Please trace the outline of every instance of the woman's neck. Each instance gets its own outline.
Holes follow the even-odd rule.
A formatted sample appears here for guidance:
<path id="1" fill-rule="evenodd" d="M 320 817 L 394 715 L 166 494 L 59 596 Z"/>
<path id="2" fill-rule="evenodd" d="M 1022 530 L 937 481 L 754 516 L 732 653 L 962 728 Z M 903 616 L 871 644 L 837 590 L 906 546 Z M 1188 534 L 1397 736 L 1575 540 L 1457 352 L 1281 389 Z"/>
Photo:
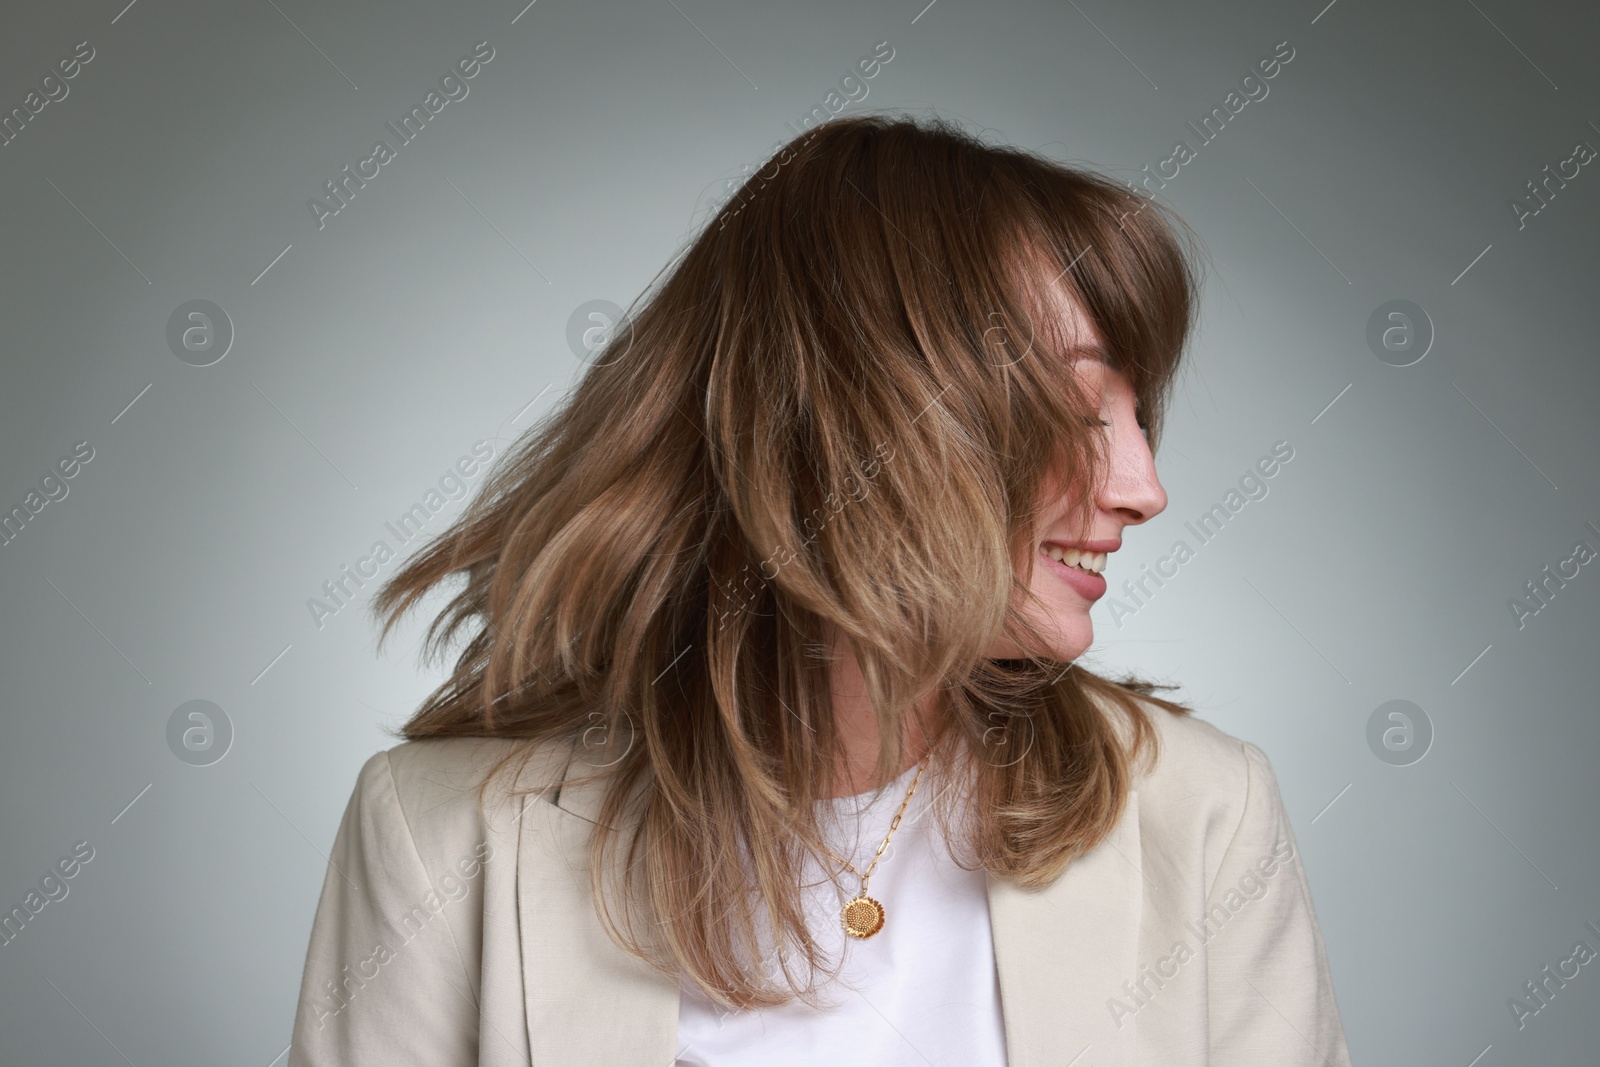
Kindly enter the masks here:
<path id="1" fill-rule="evenodd" d="M 880 744 L 880 732 L 860 667 L 845 643 L 835 640 L 830 676 L 830 692 L 835 724 L 844 748 L 844 764 L 836 774 L 830 794 L 833 798 L 853 796 L 869 791 L 879 784 L 874 777 Z M 906 744 L 899 767 L 892 772 L 896 777 L 908 770 L 925 756 L 931 744 L 931 718 L 936 694 L 931 694 L 919 706 L 907 732 Z"/>

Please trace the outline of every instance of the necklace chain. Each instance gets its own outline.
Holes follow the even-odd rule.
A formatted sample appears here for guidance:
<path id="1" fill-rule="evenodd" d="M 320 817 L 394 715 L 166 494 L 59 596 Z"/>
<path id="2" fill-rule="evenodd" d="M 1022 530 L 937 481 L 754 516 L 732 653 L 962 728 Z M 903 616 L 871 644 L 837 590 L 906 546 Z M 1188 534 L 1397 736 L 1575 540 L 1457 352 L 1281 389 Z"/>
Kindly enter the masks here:
<path id="1" fill-rule="evenodd" d="M 861 886 L 858 896 L 865 896 L 869 880 L 886 850 L 904 815 L 910 802 L 916 791 L 923 772 L 926 768 L 927 756 L 920 763 L 906 796 L 892 820 L 887 834 L 878 847 L 871 863 L 863 874 L 853 865 L 826 848 L 829 856 L 861 880 Z"/>

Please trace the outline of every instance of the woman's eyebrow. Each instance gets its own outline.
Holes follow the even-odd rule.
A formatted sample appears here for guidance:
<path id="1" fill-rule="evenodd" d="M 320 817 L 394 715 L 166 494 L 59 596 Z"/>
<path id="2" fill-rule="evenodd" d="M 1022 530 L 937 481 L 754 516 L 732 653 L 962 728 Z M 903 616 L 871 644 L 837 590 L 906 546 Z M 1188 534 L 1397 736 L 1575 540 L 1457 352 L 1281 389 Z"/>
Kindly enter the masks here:
<path id="1" fill-rule="evenodd" d="M 1110 354 L 1104 346 L 1099 344 L 1082 344 L 1073 346 L 1067 350 L 1068 356 L 1074 359 L 1091 359 L 1109 365 L 1111 361 Z"/>

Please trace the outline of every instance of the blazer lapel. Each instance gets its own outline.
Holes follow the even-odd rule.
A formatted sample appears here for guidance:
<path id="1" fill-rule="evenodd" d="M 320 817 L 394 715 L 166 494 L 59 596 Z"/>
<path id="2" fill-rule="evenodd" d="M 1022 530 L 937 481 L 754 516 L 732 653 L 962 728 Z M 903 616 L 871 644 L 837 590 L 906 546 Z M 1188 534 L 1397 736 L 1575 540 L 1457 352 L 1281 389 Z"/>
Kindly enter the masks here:
<path id="1" fill-rule="evenodd" d="M 624 951 L 609 938 L 596 916 L 587 859 L 588 838 L 597 822 L 605 781 L 568 785 L 568 781 L 592 769 L 576 758 L 569 760 L 562 785 L 553 803 L 538 798 L 528 803 L 524 823 L 542 820 L 520 834 L 517 867 L 517 904 L 529 1047 L 533 1064 L 558 1063 L 568 1067 L 608 1067 L 618 1064 L 670 1067 L 676 1060 L 679 984 Z"/>
<path id="2" fill-rule="evenodd" d="M 991 876 L 988 880 L 989 907 L 1005 1028 L 1008 1067 L 1043 1067 L 1129 1065 L 1135 1064 L 1136 1022 L 1126 1015 L 1118 1023 L 1107 1003 L 1113 997 L 1126 997 L 1122 983 L 1138 978 L 1136 956 L 1144 886 L 1138 825 L 1138 791 L 1131 790 L 1122 817 L 1102 844 L 1073 861 L 1056 881 L 1040 890 L 1024 890 Z"/>

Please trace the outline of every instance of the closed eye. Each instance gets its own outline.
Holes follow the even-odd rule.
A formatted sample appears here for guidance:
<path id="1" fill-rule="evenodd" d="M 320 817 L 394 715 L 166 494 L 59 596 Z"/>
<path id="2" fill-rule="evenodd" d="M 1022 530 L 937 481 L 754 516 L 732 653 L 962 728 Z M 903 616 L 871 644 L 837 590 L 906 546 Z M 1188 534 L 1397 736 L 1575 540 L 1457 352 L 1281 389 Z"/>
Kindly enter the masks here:
<path id="1" fill-rule="evenodd" d="M 1112 424 L 1106 420 L 1100 419 L 1096 417 L 1085 416 L 1085 423 L 1089 425 L 1097 425 L 1103 427 L 1108 427 Z M 1148 436 L 1150 429 L 1149 424 L 1142 420 L 1135 422 L 1143 435 Z"/>

